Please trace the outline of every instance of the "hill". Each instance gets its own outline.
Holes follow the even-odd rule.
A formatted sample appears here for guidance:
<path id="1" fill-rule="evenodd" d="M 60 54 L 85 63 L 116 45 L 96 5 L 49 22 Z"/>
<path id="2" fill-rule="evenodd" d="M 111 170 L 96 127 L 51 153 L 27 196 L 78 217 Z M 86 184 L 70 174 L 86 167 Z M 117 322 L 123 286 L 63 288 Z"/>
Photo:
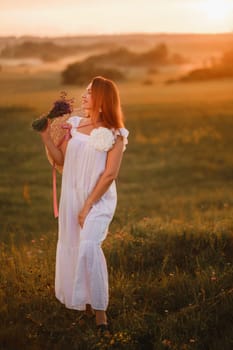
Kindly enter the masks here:
<path id="1" fill-rule="evenodd" d="M 206 81 L 211 80 L 217 80 L 229 78 L 233 78 L 233 50 L 225 52 L 222 56 L 222 57 L 219 62 L 213 62 L 210 67 L 205 67 L 192 70 L 187 74 L 177 79 L 172 79 L 167 81 L 167 83 L 184 82 Z"/>

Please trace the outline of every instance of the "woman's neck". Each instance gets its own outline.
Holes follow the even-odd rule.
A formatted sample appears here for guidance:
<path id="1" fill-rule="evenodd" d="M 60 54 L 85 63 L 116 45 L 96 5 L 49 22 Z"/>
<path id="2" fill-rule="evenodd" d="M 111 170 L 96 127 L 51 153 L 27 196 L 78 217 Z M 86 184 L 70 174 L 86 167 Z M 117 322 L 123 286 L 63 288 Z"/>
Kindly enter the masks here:
<path id="1" fill-rule="evenodd" d="M 99 118 L 95 120 L 92 116 L 89 116 L 90 119 L 89 120 L 94 124 L 98 124 L 103 122 L 103 121 L 99 116 Z"/>

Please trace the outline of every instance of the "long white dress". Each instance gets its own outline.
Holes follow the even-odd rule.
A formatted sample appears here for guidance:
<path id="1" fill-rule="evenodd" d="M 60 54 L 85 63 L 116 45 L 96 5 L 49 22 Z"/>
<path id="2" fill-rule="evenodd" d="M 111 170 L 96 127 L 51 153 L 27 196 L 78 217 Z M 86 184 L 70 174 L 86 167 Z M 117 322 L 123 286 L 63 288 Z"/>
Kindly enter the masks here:
<path id="1" fill-rule="evenodd" d="M 67 308 L 79 310 L 86 310 L 86 304 L 91 304 L 92 308 L 96 310 L 106 310 L 108 305 L 109 296 L 108 291 L 108 277 L 106 261 L 101 246 L 101 244 L 106 237 L 108 231 L 108 227 L 113 217 L 115 211 L 117 200 L 116 186 L 114 181 L 105 193 L 92 207 L 86 218 L 83 228 L 78 224 L 77 217 L 83 206 L 86 199 L 91 192 L 105 168 L 107 156 L 107 151 L 101 151 L 95 148 L 90 141 L 90 136 L 76 130 L 82 118 L 76 116 L 68 119 L 68 123 L 72 125 L 71 132 L 71 137 L 67 146 L 63 171 L 60 201 L 59 208 L 59 225 L 56 258 L 55 289 L 55 294 L 58 300 L 65 304 Z M 122 135 L 125 145 L 127 142 L 128 130 L 122 127 L 121 129 L 112 131 L 115 139 L 118 135 Z"/>

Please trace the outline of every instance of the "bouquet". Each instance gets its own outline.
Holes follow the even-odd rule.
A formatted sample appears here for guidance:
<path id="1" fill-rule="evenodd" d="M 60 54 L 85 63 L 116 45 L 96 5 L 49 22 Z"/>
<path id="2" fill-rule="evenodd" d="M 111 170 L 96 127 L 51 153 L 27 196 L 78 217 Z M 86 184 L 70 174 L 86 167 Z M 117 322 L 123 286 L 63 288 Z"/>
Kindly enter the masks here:
<path id="1" fill-rule="evenodd" d="M 53 106 L 51 110 L 45 115 L 37 119 L 32 122 L 32 128 L 36 131 L 41 132 L 47 129 L 49 119 L 52 120 L 63 115 L 72 113 L 73 109 L 73 107 L 74 99 L 67 99 L 67 93 L 64 91 L 62 91 L 60 97 L 61 98 L 56 101 L 55 101 Z"/>

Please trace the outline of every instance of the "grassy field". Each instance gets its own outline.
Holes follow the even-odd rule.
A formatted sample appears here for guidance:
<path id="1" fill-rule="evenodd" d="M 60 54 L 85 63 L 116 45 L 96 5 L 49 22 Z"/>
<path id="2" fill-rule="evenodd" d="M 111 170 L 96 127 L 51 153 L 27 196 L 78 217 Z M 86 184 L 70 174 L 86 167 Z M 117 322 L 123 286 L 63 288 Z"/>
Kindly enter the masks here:
<path id="1" fill-rule="evenodd" d="M 0 82 L 1 170 L 1 195 L 0 232 L 1 236 L 0 311 L 0 349 L 118 349 L 229 350 L 233 348 L 233 291 L 232 287 L 233 211 L 233 141 L 232 137 L 233 115 L 232 81 L 205 83 L 164 85 L 165 75 L 152 76 L 153 84 L 148 86 L 137 80 L 119 84 L 126 120 L 126 125 L 130 132 L 129 142 L 118 181 L 118 206 L 108 237 L 103 246 L 108 263 L 110 279 L 110 300 L 108 315 L 112 330 L 112 337 L 99 340 L 95 334 L 94 321 L 82 326 L 77 321 L 78 313 L 64 308 L 54 297 L 54 271 L 57 225 L 52 213 L 51 169 L 46 158 L 39 136 L 30 130 L 31 121 L 39 114 L 47 110 L 63 88 L 79 102 L 82 88 L 61 87 L 58 72 L 46 72 L 26 74 L 19 72 L 1 72 Z"/>

